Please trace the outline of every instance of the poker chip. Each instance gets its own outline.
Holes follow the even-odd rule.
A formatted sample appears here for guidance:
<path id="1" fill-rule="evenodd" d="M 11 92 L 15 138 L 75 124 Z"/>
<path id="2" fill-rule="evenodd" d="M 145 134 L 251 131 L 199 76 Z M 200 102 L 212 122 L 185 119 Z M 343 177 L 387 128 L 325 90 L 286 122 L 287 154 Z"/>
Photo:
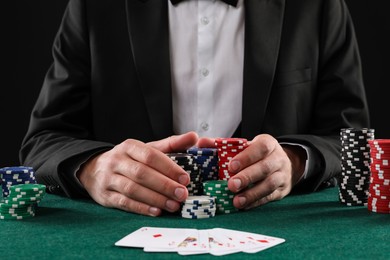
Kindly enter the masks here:
<path id="1" fill-rule="evenodd" d="M 9 195 L 3 199 L 0 203 L 0 219 L 9 220 L 19 220 L 33 217 L 35 216 L 38 203 L 42 200 L 45 194 L 46 186 L 41 184 L 17 184 L 19 185 L 14 185 L 9 188 Z"/>
<path id="2" fill-rule="evenodd" d="M 369 141 L 374 139 L 374 129 L 369 129 L 365 128 L 361 129 L 349 128 L 344 128 L 340 130 L 341 152 L 341 174 L 338 187 L 339 187 L 339 201 L 345 205 L 350 206 L 362 206 L 367 205 L 368 195 L 369 197 L 370 171 L 370 165 L 371 161 Z"/>
<path id="3" fill-rule="evenodd" d="M 188 149 L 187 148 L 187 153 L 193 155 L 194 160 L 200 169 L 200 174 L 201 182 L 207 181 L 210 180 L 218 180 L 219 177 L 218 172 L 218 152 L 216 148 L 206 148 L 192 147 Z"/>
<path id="4" fill-rule="evenodd" d="M 181 167 L 188 173 L 190 178 L 190 182 L 187 186 L 187 189 L 190 196 L 195 195 L 202 195 L 202 181 L 200 173 L 200 168 L 197 163 L 196 163 L 193 155 L 192 154 L 184 153 L 167 153 L 166 155 L 177 164 Z"/>
<path id="5" fill-rule="evenodd" d="M 244 150 L 248 145 L 248 141 L 244 138 L 215 138 L 215 144 L 217 148 L 218 152 L 218 164 L 219 180 L 229 180 L 235 174 L 228 170 L 228 166 L 230 162 L 236 155 Z"/>
<path id="6" fill-rule="evenodd" d="M 215 200 L 214 198 L 209 196 L 202 195 L 200 196 L 188 196 L 188 197 L 183 204 L 181 214 L 182 218 L 196 219 L 200 219 L 211 218 L 215 216 L 216 212 L 216 205 Z"/>
<path id="7" fill-rule="evenodd" d="M 375 139 L 369 141 L 371 159 L 371 163 L 370 167 L 371 173 L 369 189 L 368 203 L 367 207 L 369 211 L 379 213 L 383 213 L 390 214 L 390 164 L 389 166 L 390 158 L 390 139 Z"/>
<path id="8" fill-rule="evenodd" d="M 228 188 L 228 184 L 226 180 L 212 180 L 203 183 L 203 193 L 215 199 L 216 209 L 216 214 L 225 214 L 232 213 L 238 211 L 238 209 L 234 207 L 233 203 L 234 193 L 231 192 Z"/>
<path id="9" fill-rule="evenodd" d="M 11 186 L 21 184 L 35 184 L 36 182 L 34 169 L 31 167 L 22 166 L 19 166 L 15 167 L 5 167 L 0 169 L 0 177 L 2 188 L 2 195 L 5 199 L 9 194 L 9 190 Z"/>

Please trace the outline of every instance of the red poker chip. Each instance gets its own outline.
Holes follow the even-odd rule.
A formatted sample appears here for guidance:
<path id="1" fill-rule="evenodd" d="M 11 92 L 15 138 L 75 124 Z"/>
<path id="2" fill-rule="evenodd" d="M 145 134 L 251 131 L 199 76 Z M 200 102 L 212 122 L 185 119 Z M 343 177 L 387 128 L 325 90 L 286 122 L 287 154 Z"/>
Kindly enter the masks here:
<path id="1" fill-rule="evenodd" d="M 215 141 L 217 143 L 237 143 L 241 144 L 243 143 L 247 143 L 247 139 L 243 138 L 216 138 Z"/>
<path id="2" fill-rule="evenodd" d="M 375 207 L 379 209 L 385 209 L 389 210 L 390 208 L 390 207 L 389 203 L 385 204 L 387 203 L 379 204 L 381 203 L 374 203 L 376 202 L 370 203 L 368 200 L 367 205 L 370 205 L 371 207 Z"/>
<path id="3" fill-rule="evenodd" d="M 386 196 L 380 196 L 370 193 L 368 196 L 368 200 L 373 203 L 386 204 L 387 202 L 387 206 L 390 202 L 390 200 L 386 198 L 384 197 Z"/>
<path id="4" fill-rule="evenodd" d="M 374 179 L 372 180 L 389 180 L 390 178 L 389 172 L 384 171 L 380 170 L 379 171 L 375 170 L 374 170 L 370 172 L 372 173 L 371 174 L 370 177 Z"/>
<path id="5" fill-rule="evenodd" d="M 377 202 L 372 202 L 368 200 L 367 203 L 367 205 L 371 205 L 370 206 L 382 209 L 390 209 L 390 207 L 389 202 L 385 203 Z"/>
<path id="6" fill-rule="evenodd" d="M 380 160 L 372 159 L 372 163 L 369 166 L 374 169 L 386 169 L 390 168 L 390 161 L 386 160 Z"/>
<path id="7" fill-rule="evenodd" d="M 389 186 L 390 179 L 386 176 L 385 175 L 381 175 L 377 174 L 379 175 L 372 175 L 370 179 L 370 183 L 378 184 L 380 185 Z"/>
<path id="8" fill-rule="evenodd" d="M 386 188 L 379 186 L 375 186 L 377 187 L 370 185 L 369 189 L 370 193 L 380 193 L 380 195 L 386 195 L 390 196 L 390 192 L 388 188 L 386 186 Z"/>
<path id="9" fill-rule="evenodd" d="M 382 201 L 389 203 L 390 199 L 390 194 L 384 195 L 382 195 L 373 191 L 369 191 L 369 196 L 372 196 L 370 197 L 375 198 Z"/>
<path id="10" fill-rule="evenodd" d="M 371 144 L 371 143 L 374 144 L 386 145 L 390 146 L 390 139 L 373 139 L 375 140 L 371 140 L 367 141 Z"/>
<path id="11" fill-rule="evenodd" d="M 385 210 L 390 210 L 390 208 L 389 203 L 385 204 L 378 204 L 367 202 L 367 206 L 371 206 L 373 208 L 375 207 L 376 209 Z"/>
<path id="12" fill-rule="evenodd" d="M 372 154 L 371 156 L 370 154 L 370 159 L 373 160 L 390 160 L 390 156 L 381 154 Z"/>
<path id="13" fill-rule="evenodd" d="M 372 207 L 368 206 L 368 210 L 375 213 L 381 213 L 388 214 L 390 213 L 390 209 L 379 209 Z"/>
<path id="14" fill-rule="evenodd" d="M 389 165 L 390 163 L 390 155 L 389 157 L 381 156 L 380 158 L 370 157 L 371 161 L 371 163 L 386 165 Z"/>

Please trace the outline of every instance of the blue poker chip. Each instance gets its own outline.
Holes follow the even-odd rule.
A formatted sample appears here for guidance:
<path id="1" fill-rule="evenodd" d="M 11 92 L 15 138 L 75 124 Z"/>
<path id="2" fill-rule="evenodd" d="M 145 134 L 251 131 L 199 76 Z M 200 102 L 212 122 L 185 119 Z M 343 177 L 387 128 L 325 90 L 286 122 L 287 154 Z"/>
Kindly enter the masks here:
<path id="1" fill-rule="evenodd" d="M 35 184 L 36 182 L 35 173 L 33 168 L 32 167 L 22 166 L 15 166 L 11 167 L 5 167 L 0 169 L 0 177 L 3 197 L 5 197 L 9 196 L 9 190 L 11 186 L 22 184 Z"/>
<path id="2" fill-rule="evenodd" d="M 217 154 L 217 149 L 215 148 L 206 148 L 192 147 L 187 150 L 187 153 L 195 155 L 209 156 L 213 155 L 216 156 Z"/>
<path id="3" fill-rule="evenodd" d="M 0 168 L 0 174 L 20 174 L 34 172 L 33 168 L 31 167 L 22 166 L 18 166 L 16 167 L 8 167 Z"/>

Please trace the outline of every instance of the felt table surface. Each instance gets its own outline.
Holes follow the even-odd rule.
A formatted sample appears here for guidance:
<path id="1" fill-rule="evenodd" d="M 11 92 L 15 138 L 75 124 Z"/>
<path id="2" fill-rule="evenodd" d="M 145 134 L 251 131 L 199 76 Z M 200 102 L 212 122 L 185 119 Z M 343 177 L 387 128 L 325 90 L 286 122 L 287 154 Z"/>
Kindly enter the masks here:
<path id="1" fill-rule="evenodd" d="M 23 220 L 0 220 L 0 259 L 175 259 L 184 258 L 176 253 L 146 253 L 140 248 L 127 248 L 114 246 L 115 242 L 141 227 L 161 227 L 207 229 L 219 227 L 284 238 L 284 243 L 255 254 L 238 253 L 222 257 L 226 259 L 372 259 L 390 259 L 390 215 L 370 212 L 365 206 L 347 207 L 338 201 L 338 188 L 330 188 L 325 190 L 309 194 L 291 195 L 282 200 L 273 202 L 253 210 L 236 212 L 231 214 L 219 215 L 209 219 L 184 219 L 178 214 L 170 214 L 166 213 L 159 217 L 148 217 L 103 207 L 90 200 L 76 200 L 48 194 L 41 201 L 35 217 Z M 207 254 L 185 257 L 202 259 L 217 258 Z"/>

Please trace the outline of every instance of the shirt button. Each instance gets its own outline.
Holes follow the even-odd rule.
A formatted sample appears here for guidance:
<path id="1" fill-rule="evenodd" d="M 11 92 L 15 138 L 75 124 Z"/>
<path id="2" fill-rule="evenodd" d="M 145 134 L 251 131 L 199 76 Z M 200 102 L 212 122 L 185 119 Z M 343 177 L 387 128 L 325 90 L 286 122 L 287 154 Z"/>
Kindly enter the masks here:
<path id="1" fill-rule="evenodd" d="M 203 122 L 202 124 L 201 122 L 201 127 L 204 131 L 208 131 L 209 129 L 209 124 L 205 122 Z"/>
<path id="2" fill-rule="evenodd" d="M 209 74 L 209 70 L 205 68 L 201 69 L 201 74 L 205 77 L 207 77 Z"/>
<path id="3" fill-rule="evenodd" d="M 209 20 L 207 17 L 202 17 L 201 19 L 201 23 L 202 25 L 206 25 L 209 24 L 210 21 Z"/>

